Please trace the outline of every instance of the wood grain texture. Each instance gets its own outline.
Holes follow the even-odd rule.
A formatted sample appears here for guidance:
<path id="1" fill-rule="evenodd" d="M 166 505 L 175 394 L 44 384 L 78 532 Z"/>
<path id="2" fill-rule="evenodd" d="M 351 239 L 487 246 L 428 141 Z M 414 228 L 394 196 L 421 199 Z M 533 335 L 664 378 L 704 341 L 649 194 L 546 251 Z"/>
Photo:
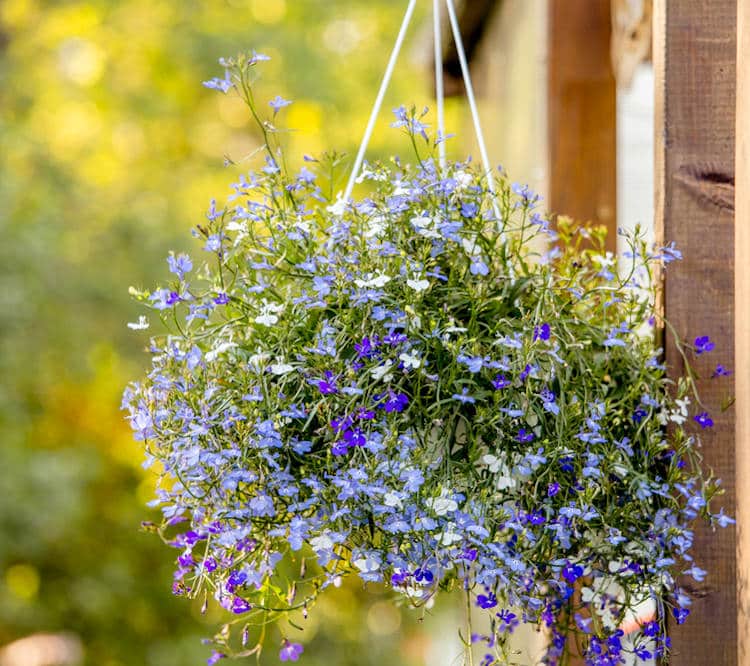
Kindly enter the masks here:
<path id="1" fill-rule="evenodd" d="M 608 250 L 616 250 L 616 90 L 610 54 L 611 22 L 611 0 L 549 0 L 548 31 L 548 97 L 549 207 L 551 212 L 568 215 L 582 221 L 592 221 L 608 227 Z"/>
<path id="2" fill-rule="evenodd" d="M 705 464 L 723 479 L 726 493 L 719 501 L 731 515 L 735 513 L 735 410 L 720 413 L 721 402 L 733 392 L 732 379 L 708 380 L 717 362 L 734 368 L 734 159 L 736 47 L 736 0 L 656 0 L 654 5 L 655 129 L 655 191 L 657 239 L 676 242 L 685 259 L 670 265 L 665 275 L 664 312 L 677 331 L 689 338 L 709 334 L 716 342 L 716 351 L 698 358 L 695 366 L 704 380 L 699 381 L 699 390 L 707 409 L 714 416 L 715 428 L 701 434 Z M 695 562 L 710 572 L 704 583 L 696 584 L 698 595 L 686 625 L 670 627 L 674 666 L 734 666 L 737 662 L 737 624 L 735 534 L 732 528 L 714 532 L 702 527 L 696 530 Z M 683 374 L 682 360 L 668 335 L 664 353 L 672 375 Z"/>
<path id="3" fill-rule="evenodd" d="M 735 374 L 736 420 L 735 430 L 737 497 L 737 530 L 738 654 L 738 666 L 750 666 L 750 531 L 747 527 L 750 523 L 750 337 L 747 333 L 750 329 L 750 241 L 750 68 L 747 64 L 750 60 L 750 1 L 739 0 L 737 23 L 737 63 L 746 63 L 744 67 L 737 67 L 736 147 L 735 258 Z"/>

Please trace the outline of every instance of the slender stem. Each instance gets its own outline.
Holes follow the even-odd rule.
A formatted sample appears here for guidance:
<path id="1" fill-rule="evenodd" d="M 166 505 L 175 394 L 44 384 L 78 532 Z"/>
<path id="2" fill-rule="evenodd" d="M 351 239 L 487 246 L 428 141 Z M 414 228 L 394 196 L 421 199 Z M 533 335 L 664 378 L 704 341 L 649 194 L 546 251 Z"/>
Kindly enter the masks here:
<path id="1" fill-rule="evenodd" d="M 471 592 L 467 587 L 466 592 L 466 613 L 467 645 L 467 662 L 468 666 L 473 666 L 473 651 L 472 634 L 471 603 Z"/>

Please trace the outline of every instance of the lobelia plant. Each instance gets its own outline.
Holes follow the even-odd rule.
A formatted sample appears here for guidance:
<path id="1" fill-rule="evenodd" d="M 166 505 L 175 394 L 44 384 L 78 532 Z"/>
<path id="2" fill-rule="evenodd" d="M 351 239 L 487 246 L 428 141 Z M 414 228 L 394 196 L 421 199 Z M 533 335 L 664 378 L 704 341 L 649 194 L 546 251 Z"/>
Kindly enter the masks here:
<path id="1" fill-rule="evenodd" d="M 713 425 L 694 394 L 694 371 L 676 383 L 668 379 L 656 343 L 665 327 L 655 308 L 661 266 L 681 257 L 672 245 L 651 252 L 637 231 L 622 262 L 603 252 L 603 231 L 560 219 L 555 230 L 537 209 L 539 198 L 498 171 L 493 194 L 483 173 L 467 161 L 438 166 L 423 114 L 400 107 L 395 120 L 414 147 L 415 163 L 367 164 L 361 176 L 370 190 L 361 200 L 332 200 L 339 157 L 309 158 L 297 173 L 289 172 L 273 122 L 288 100 L 271 99 L 272 121 L 255 102 L 254 71 L 265 55 L 222 60 L 226 75 L 204 85 L 242 96 L 263 135 L 266 154 L 263 168 L 240 177 L 225 208 L 212 203 L 205 223 L 194 230 L 208 256 L 198 267 L 184 254 L 167 258 L 173 278 L 165 287 L 136 295 L 162 317 L 172 333 L 151 339 L 152 371 L 125 391 L 124 407 L 162 482 L 155 502 L 165 518 L 154 530 L 179 551 L 173 590 L 179 595 L 211 597 L 237 617 L 220 630 L 209 665 L 234 654 L 259 654 L 262 644 L 248 645 L 249 627 L 310 609 L 319 593 L 348 574 L 393 588 L 394 596 L 418 607 L 431 603 L 439 590 L 462 589 L 468 605 L 489 618 L 487 635 L 463 634 L 470 664 L 472 641 L 486 647 L 483 665 L 512 663 L 506 640 L 520 622 L 541 625 L 550 635 L 544 663 L 560 664 L 579 651 L 589 664 L 620 664 L 627 652 L 643 660 L 668 655 L 667 615 L 685 621 L 691 597 L 678 583 L 678 574 L 704 579 L 690 554 L 695 520 L 723 527 L 735 521 L 709 507 L 720 483 L 701 470 L 699 431 Z M 691 345 L 676 341 L 684 355 L 710 353 L 713 342 L 703 335 Z M 296 662 L 304 648 L 284 637 L 278 658 Z"/>

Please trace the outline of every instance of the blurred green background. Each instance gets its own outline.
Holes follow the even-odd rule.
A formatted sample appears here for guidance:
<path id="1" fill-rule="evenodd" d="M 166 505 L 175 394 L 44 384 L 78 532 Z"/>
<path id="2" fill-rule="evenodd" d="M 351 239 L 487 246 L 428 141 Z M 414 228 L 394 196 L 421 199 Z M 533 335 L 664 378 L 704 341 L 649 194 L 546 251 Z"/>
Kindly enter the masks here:
<path id="1" fill-rule="evenodd" d="M 197 607 L 170 594 L 174 552 L 138 529 L 141 520 L 155 517 L 146 506 L 154 481 L 140 466 L 142 456 L 118 407 L 123 386 L 145 371 L 144 337 L 125 328 L 142 311 L 128 297 L 128 286 L 150 287 L 167 275 L 165 257 L 169 249 L 193 251 L 190 228 L 201 221 L 211 196 L 221 201 L 239 172 L 253 167 L 242 159 L 260 144 L 243 107 L 235 99 L 204 88 L 200 82 L 222 73 L 217 58 L 253 48 L 273 56 L 258 86 L 260 100 L 280 94 L 296 101 L 285 111 L 290 157 L 334 149 L 355 151 L 406 2 L 400 0 L 106 0 L 75 1 L 3 0 L 0 4 L 0 516 L 0 647 L 34 633 L 68 631 L 84 645 L 84 663 L 100 666 L 188 666 L 205 663 L 210 650 L 199 642 L 216 628 L 220 616 L 201 617 Z M 395 612 L 377 591 L 362 592 L 356 584 L 331 593 L 308 622 L 305 662 L 310 665 L 437 663 L 427 632 L 440 632 L 440 618 L 421 625 L 414 614 Z M 429 21 L 419 13 L 385 106 L 431 103 Z M 372 156 L 408 150 L 384 115 L 372 142 Z M 273 636 L 262 663 L 277 663 L 278 636 Z M 2 666 L 33 666 L 32 661 L 11 662 L 6 649 Z M 224 154 L 239 163 L 237 167 L 223 167 Z"/>

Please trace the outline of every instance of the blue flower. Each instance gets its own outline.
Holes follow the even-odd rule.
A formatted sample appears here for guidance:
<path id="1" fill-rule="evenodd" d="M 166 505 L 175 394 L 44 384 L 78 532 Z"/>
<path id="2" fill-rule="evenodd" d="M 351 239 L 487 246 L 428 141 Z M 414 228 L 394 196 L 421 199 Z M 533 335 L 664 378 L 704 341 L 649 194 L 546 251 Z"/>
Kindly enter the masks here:
<path id="1" fill-rule="evenodd" d="M 234 597 L 231 609 L 233 613 L 238 614 L 242 614 L 247 612 L 251 610 L 252 608 L 248 601 L 240 597 Z"/>
<path id="2" fill-rule="evenodd" d="M 278 95 L 275 98 L 269 101 L 269 105 L 271 106 L 274 111 L 274 115 L 276 115 L 280 109 L 281 109 L 292 104 L 292 101 L 285 99 Z"/>
<path id="3" fill-rule="evenodd" d="M 468 393 L 469 389 L 465 386 L 462 390 L 461 394 L 453 394 L 451 398 L 465 404 L 472 404 L 476 402 L 476 399 Z"/>
<path id="4" fill-rule="evenodd" d="M 203 84 L 207 88 L 219 90 L 224 93 L 228 92 L 228 91 L 233 85 L 230 75 L 229 70 L 225 70 L 225 74 L 223 79 L 215 78 L 208 81 L 204 81 Z"/>
<path id="5" fill-rule="evenodd" d="M 694 416 L 694 420 L 700 425 L 702 429 L 705 429 L 713 426 L 714 423 L 710 416 L 706 411 Z"/>
<path id="6" fill-rule="evenodd" d="M 498 390 L 509 387 L 511 383 L 503 374 L 498 374 L 492 382 L 493 387 Z"/>
<path id="7" fill-rule="evenodd" d="M 687 618 L 690 613 L 690 609 L 676 607 L 672 609 L 673 615 L 678 625 L 683 624 Z"/>
<path id="8" fill-rule="evenodd" d="M 301 644 L 291 642 L 285 639 L 279 654 L 279 659 L 282 661 L 297 661 L 305 649 Z"/>
<path id="9" fill-rule="evenodd" d="M 516 439 L 518 442 L 525 443 L 533 441 L 534 437 L 534 433 L 528 432 L 522 427 L 518 432 Z"/>
<path id="10" fill-rule="evenodd" d="M 544 323 L 539 326 L 535 326 L 533 336 L 533 341 L 542 340 L 546 341 L 550 339 L 551 331 L 550 325 L 548 323 Z"/>
<path id="11" fill-rule="evenodd" d="M 407 395 L 402 393 L 396 393 L 392 391 L 389 391 L 389 395 L 385 402 L 383 407 L 386 412 L 391 413 L 395 412 L 396 413 L 402 412 L 409 404 L 409 399 Z"/>
<path id="12" fill-rule="evenodd" d="M 481 594 L 477 595 L 476 600 L 477 606 L 483 609 L 489 609 L 494 607 L 498 604 L 496 594 L 488 591 L 487 595 Z"/>
<path id="13" fill-rule="evenodd" d="M 712 351 L 715 347 L 715 343 L 711 341 L 709 336 L 700 336 L 695 338 L 694 345 L 696 354 L 701 355 L 699 354 L 706 353 Z"/>
<path id="14" fill-rule="evenodd" d="M 731 370 L 726 369 L 722 364 L 717 364 L 716 368 L 713 373 L 712 377 L 724 376 L 728 376 L 732 374 Z"/>
<path id="15" fill-rule="evenodd" d="M 176 256 L 171 252 L 167 259 L 170 271 L 178 276 L 181 280 L 184 279 L 185 274 L 191 271 L 193 267 L 193 264 L 187 254 L 182 253 Z"/>

